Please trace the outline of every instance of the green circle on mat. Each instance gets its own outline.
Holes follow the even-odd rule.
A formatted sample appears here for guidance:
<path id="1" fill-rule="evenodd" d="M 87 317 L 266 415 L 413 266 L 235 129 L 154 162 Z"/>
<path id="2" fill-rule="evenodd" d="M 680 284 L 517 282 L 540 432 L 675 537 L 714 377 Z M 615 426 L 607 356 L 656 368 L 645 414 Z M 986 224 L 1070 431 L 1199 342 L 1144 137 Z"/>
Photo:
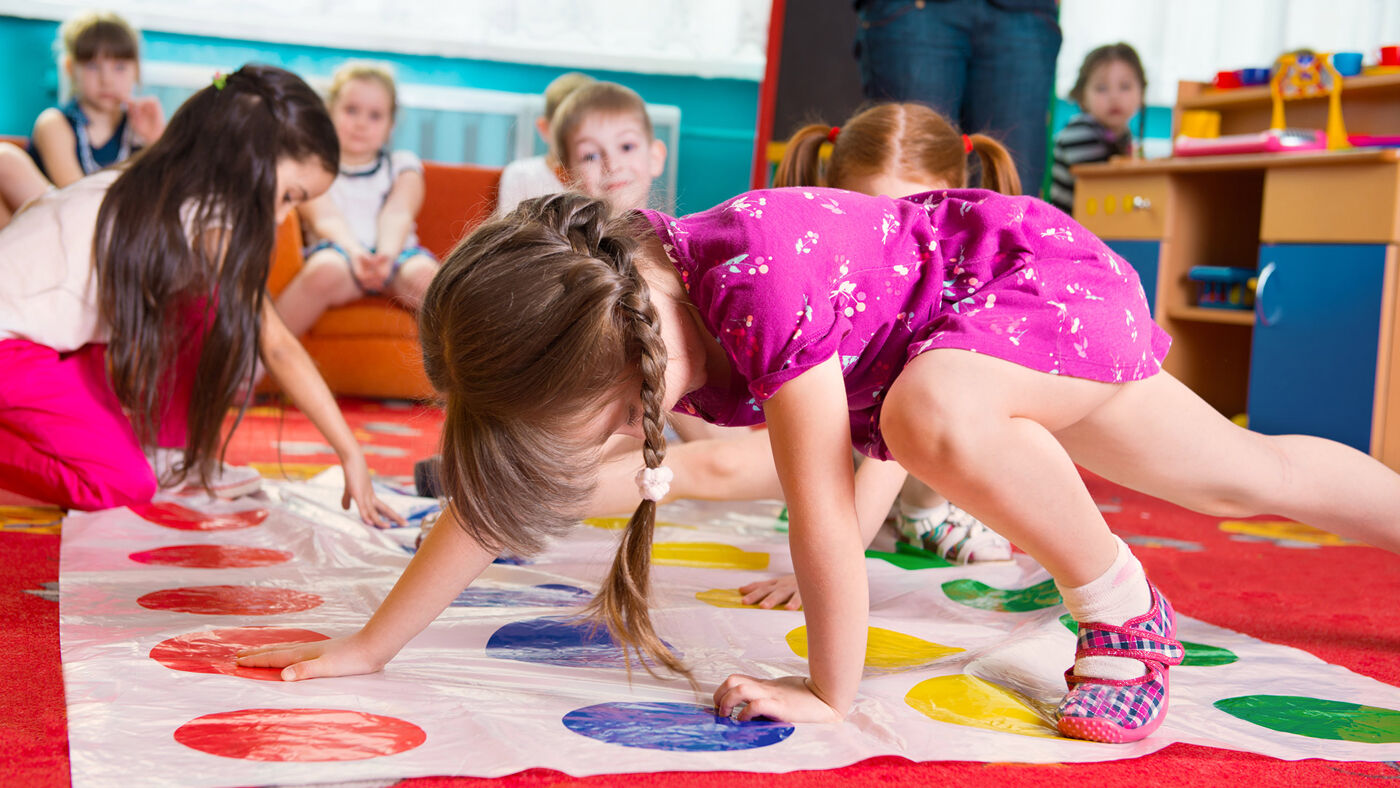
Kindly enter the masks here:
<path id="1" fill-rule="evenodd" d="M 1185 652 L 1184 660 L 1179 664 L 1184 667 L 1204 667 L 1225 665 L 1239 661 L 1238 656 L 1224 648 L 1190 642 L 1182 641 Z M 1077 623 L 1069 613 L 1061 616 L 1059 620 L 1070 632 L 1077 635 L 1078 631 Z"/>
<path id="2" fill-rule="evenodd" d="M 1062 600 L 1052 579 L 1024 589 L 998 589 L 977 581 L 964 578 L 943 583 L 942 589 L 950 599 L 970 607 L 1001 612 L 1028 612 L 1058 605 Z"/>
<path id="3" fill-rule="evenodd" d="M 1263 695 L 1248 695 L 1216 701 L 1213 706 L 1232 716 L 1275 731 L 1313 738 L 1372 744 L 1400 742 L 1400 711 L 1354 703 L 1297 696 Z"/>
<path id="4" fill-rule="evenodd" d="M 935 553 L 903 542 L 896 542 L 896 551 L 892 553 L 870 550 L 865 551 L 866 557 L 880 559 L 906 570 L 917 570 L 933 568 L 946 568 L 954 565 Z"/>

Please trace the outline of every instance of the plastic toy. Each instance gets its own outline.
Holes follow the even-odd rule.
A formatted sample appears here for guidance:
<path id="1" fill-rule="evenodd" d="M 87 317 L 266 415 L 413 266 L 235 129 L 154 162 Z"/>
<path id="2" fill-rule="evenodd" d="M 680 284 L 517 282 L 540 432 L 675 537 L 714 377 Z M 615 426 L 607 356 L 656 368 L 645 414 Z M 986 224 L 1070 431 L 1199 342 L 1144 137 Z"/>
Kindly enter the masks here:
<path id="1" fill-rule="evenodd" d="M 1285 102 L 1292 100 L 1326 95 L 1328 99 L 1328 109 L 1326 133 L 1326 149 L 1331 150 L 1350 148 L 1341 113 L 1342 78 L 1327 56 L 1302 53 L 1288 53 L 1279 58 L 1270 86 L 1273 102 L 1271 130 L 1282 133 L 1285 129 Z"/>
<path id="2" fill-rule="evenodd" d="M 1221 309 L 1248 310 L 1253 308 L 1257 273 L 1254 269 L 1246 268 L 1211 266 L 1195 266 L 1188 272 L 1188 278 L 1197 283 L 1197 306 L 1206 308 Z"/>

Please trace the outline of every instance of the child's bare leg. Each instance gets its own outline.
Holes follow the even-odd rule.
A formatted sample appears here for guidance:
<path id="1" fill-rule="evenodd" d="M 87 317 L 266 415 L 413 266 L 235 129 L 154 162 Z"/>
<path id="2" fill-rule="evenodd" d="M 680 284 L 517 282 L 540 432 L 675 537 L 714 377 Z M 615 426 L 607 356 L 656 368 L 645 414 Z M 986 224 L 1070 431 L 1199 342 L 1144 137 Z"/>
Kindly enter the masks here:
<path id="1" fill-rule="evenodd" d="M 0 143 L 0 227 L 5 226 L 19 208 L 32 199 L 44 193 L 51 185 L 26 153 L 18 147 L 5 143 Z"/>
<path id="2" fill-rule="evenodd" d="M 937 507 L 948 502 L 947 498 L 913 476 L 908 476 L 899 494 L 898 500 L 901 506 L 917 509 L 927 509 Z"/>
<path id="3" fill-rule="evenodd" d="M 401 266 L 390 287 L 390 292 L 408 311 L 416 313 L 421 305 L 427 289 L 439 267 L 437 263 L 428 256 L 419 254 L 408 259 Z"/>
<path id="4" fill-rule="evenodd" d="M 670 445 L 664 464 L 673 469 L 675 478 L 664 502 L 682 499 L 717 500 L 747 500 L 782 497 L 767 430 L 748 430 L 737 438 L 705 440 Z M 605 455 L 612 457 L 600 468 L 597 487 L 585 511 L 590 515 L 631 512 L 641 500 L 634 475 L 645 465 L 639 450 Z"/>
<path id="5" fill-rule="evenodd" d="M 1125 384 L 1117 394 L 1079 423 L 1060 431 L 1057 436 L 1078 463 L 1105 478 L 1198 511 L 1228 517 L 1270 513 L 1400 553 L 1400 475 L 1372 458 L 1345 445 L 1317 437 L 1297 435 L 1268 436 L 1242 429 L 1225 418 L 1172 376 L 1162 372 L 1152 378 Z"/>
<path id="6" fill-rule="evenodd" d="M 934 350 L 915 357 L 891 386 L 883 404 L 881 429 L 892 454 L 900 464 L 1034 557 L 1064 586 L 1081 586 L 1099 577 L 1114 561 L 1119 548 L 1065 449 L 1057 441 L 1054 433 L 1083 418 L 1116 393 L 1116 385 L 1035 372 L 995 358 L 959 350 Z"/>
<path id="7" fill-rule="evenodd" d="M 276 300 L 277 311 L 293 335 L 300 337 L 311 328 L 327 308 L 350 302 L 362 295 L 351 274 L 344 257 L 332 249 L 324 249 L 308 257 L 302 269 Z"/>

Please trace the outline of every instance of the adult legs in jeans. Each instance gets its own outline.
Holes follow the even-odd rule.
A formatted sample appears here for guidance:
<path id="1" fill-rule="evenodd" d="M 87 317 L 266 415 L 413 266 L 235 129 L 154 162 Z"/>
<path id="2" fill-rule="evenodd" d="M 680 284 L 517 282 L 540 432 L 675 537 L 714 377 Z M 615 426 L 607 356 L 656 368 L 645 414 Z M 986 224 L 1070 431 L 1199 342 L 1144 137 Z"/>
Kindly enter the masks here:
<path id="1" fill-rule="evenodd" d="M 1026 193 L 1037 194 L 1044 174 L 1053 73 L 1062 35 L 1055 20 L 1047 14 L 1031 11 L 1005 11 L 984 0 L 944 0 L 936 3 L 913 0 L 868 0 L 861 10 L 856 45 L 865 97 L 881 101 L 918 101 L 933 107 L 968 133 L 984 132 L 1004 142 L 1013 156 Z"/>

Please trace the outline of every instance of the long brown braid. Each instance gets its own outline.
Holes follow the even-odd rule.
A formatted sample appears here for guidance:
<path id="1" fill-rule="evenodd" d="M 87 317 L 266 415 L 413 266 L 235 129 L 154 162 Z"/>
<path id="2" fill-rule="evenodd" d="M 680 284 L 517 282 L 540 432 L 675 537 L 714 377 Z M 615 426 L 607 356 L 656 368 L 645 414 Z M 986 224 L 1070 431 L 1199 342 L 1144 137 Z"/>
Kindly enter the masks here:
<path id="1" fill-rule="evenodd" d="M 548 537 L 574 526 L 595 482 L 601 436 L 579 438 L 579 428 L 631 376 L 640 375 L 646 466 L 659 468 L 664 458 L 663 401 L 666 354 L 658 317 L 636 259 L 640 239 L 652 231 L 637 217 L 611 217 L 605 202 L 567 193 L 524 201 L 510 214 L 480 226 L 452 251 L 429 287 L 420 314 L 420 334 L 428 377 L 446 397 L 443 439 L 443 485 L 458 524 L 476 541 L 488 549 L 536 552 Z M 612 568 L 586 612 L 628 653 L 684 674 L 684 665 L 655 634 L 648 610 L 650 556 L 657 504 L 643 500 L 627 525 Z"/>

